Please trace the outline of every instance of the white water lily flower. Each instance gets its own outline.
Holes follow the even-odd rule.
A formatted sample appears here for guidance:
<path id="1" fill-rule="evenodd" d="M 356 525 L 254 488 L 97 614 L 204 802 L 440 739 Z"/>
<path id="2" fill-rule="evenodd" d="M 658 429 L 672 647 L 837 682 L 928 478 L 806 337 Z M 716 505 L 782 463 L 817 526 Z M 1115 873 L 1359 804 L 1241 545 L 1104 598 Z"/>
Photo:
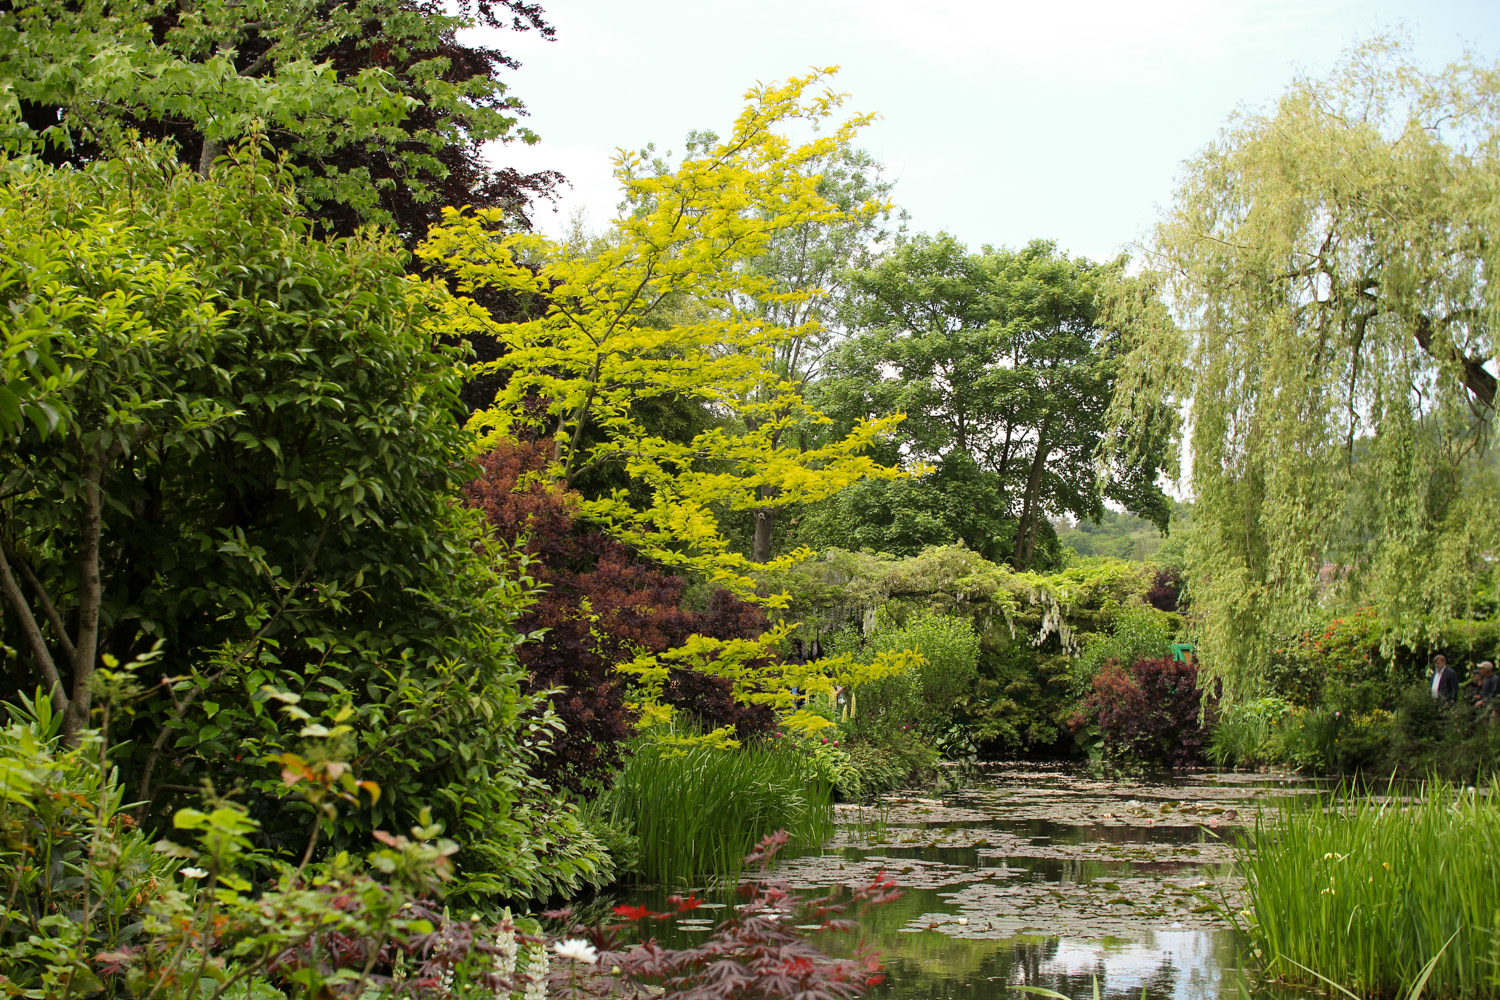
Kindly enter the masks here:
<path id="1" fill-rule="evenodd" d="M 195 879 L 200 879 L 205 878 L 209 874 L 206 870 L 195 867 L 185 867 L 179 870 L 179 873 L 185 877 Z"/>
<path id="2" fill-rule="evenodd" d="M 571 959 L 586 964 L 594 964 L 597 959 L 597 950 L 585 940 L 574 938 L 556 942 L 553 946 L 553 950 L 559 957 Z"/>

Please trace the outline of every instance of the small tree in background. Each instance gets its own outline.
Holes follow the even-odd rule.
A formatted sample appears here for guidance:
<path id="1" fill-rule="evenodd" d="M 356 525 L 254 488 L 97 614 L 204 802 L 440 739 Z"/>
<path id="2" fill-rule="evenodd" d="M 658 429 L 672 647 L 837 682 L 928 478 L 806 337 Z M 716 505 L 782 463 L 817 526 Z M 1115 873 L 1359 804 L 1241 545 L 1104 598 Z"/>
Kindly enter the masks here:
<path id="1" fill-rule="evenodd" d="M 549 437 L 553 453 L 545 474 L 564 488 L 598 468 L 623 468 L 637 488 L 579 500 L 580 512 L 663 565 L 689 567 L 742 596 L 760 599 L 746 559 L 721 532 L 715 509 L 756 510 L 820 500 L 863 478 L 901 475 L 867 457 L 869 445 L 901 419 L 899 414 L 858 421 L 845 434 L 805 450 L 787 437 L 787 428 L 828 424 L 777 366 L 777 347 L 810 331 L 777 326 L 748 304 L 814 298 L 817 288 L 788 290 L 753 268 L 777 234 L 800 226 L 843 219 L 850 214 L 818 193 L 818 176 L 805 169 L 848 147 L 869 116 L 856 116 L 801 146 L 786 137 L 788 127 L 822 123 L 838 109 L 839 95 L 808 93 L 826 74 L 816 73 L 777 85 L 755 87 L 728 137 L 698 150 L 671 172 L 657 175 L 636 157 L 622 153 L 615 165 L 630 209 L 596 242 L 559 244 L 537 234 L 499 234 L 503 213 L 450 211 L 417 253 L 432 266 L 452 273 L 462 294 L 499 291 L 541 298 L 544 310 L 523 322 L 500 323 L 472 298 L 455 303 L 449 318 L 454 337 L 498 336 L 507 351 L 485 367 L 508 375 L 491 409 L 475 414 L 473 426 L 516 439 Z M 713 415 L 713 424 L 684 441 L 653 433 L 641 419 L 643 409 L 665 401 L 684 401 Z M 858 210 L 874 213 L 882 207 L 872 201 Z"/>

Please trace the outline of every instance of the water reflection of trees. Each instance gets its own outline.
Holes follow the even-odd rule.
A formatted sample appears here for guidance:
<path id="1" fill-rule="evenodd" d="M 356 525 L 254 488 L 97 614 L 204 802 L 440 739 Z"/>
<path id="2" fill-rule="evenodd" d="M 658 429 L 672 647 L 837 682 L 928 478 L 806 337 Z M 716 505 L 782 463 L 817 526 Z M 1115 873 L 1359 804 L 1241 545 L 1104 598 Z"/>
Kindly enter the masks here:
<path id="1" fill-rule="evenodd" d="M 1062 938 L 1021 938 L 963 942 L 974 947 L 957 949 L 972 961 L 966 963 L 952 948 L 909 947 L 899 955 L 886 955 L 888 981 L 877 993 L 891 1000 L 1022 1000 L 1014 986 L 1043 987 L 1080 1000 L 1091 998 L 1096 977 L 1103 996 L 1131 1000 L 1141 997 L 1143 987 L 1148 1000 L 1216 996 L 1217 972 L 1211 966 L 1220 947 L 1218 941 L 1199 941 L 1189 948 L 1185 964 L 1178 962 L 1176 954 L 1139 942 L 1096 943 L 1070 942 Z"/>

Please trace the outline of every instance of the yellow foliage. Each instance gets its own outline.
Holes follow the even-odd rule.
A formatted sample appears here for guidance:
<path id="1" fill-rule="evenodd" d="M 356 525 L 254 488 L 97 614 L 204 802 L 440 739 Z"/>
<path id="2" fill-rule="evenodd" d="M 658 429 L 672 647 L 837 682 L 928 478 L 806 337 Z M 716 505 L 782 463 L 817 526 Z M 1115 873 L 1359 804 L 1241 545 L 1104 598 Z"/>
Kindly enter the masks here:
<path id="1" fill-rule="evenodd" d="M 755 305 L 801 301 L 823 294 L 821 289 L 785 290 L 749 266 L 779 232 L 804 225 L 848 220 L 851 214 L 821 197 L 813 165 L 848 147 L 870 116 L 858 114 L 829 128 L 842 96 L 813 89 L 832 69 L 752 89 L 729 135 L 684 159 L 675 170 L 652 171 L 639 155 L 621 151 L 614 161 L 627 208 L 603 238 L 559 243 L 537 233 L 503 234 L 501 210 L 444 210 L 444 221 L 416 251 L 423 260 L 454 275 L 463 293 L 500 289 L 543 304 L 528 320 L 502 324 L 472 298 L 454 298 L 447 312 L 449 332 L 458 336 L 489 335 L 505 343 L 503 356 L 476 368 L 507 373 L 493 407 L 473 416 L 476 434 L 551 437 L 555 453 L 550 475 L 564 485 L 592 467 L 622 467 L 649 501 L 637 507 L 624 491 L 582 502 L 579 513 L 666 565 L 690 567 L 743 597 L 781 607 L 785 597 L 756 595 L 747 560 L 723 538 L 712 506 L 741 510 L 819 501 L 865 477 L 894 478 L 902 474 L 867 457 L 868 446 L 902 419 L 901 413 L 861 422 L 842 438 L 808 442 L 788 429 L 825 427 L 831 420 L 810 406 L 774 362 L 776 346 L 814 332 L 813 324 L 785 328 L 767 323 Z M 719 423 L 684 443 L 649 433 L 636 409 L 648 400 L 689 401 L 720 417 Z M 795 144 L 785 132 L 798 122 L 820 126 L 810 141 Z M 889 206 L 872 200 L 851 213 L 876 214 Z M 799 550 L 779 562 L 789 565 L 811 554 Z"/>
<path id="2" fill-rule="evenodd" d="M 792 713 L 781 720 L 781 724 L 784 728 L 798 731 L 805 735 L 812 735 L 823 729 L 832 728 L 835 723 L 822 716 L 804 709 L 800 709 Z"/>
<path id="3" fill-rule="evenodd" d="M 734 737 L 735 730 L 733 726 L 724 726 L 703 734 L 684 734 L 673 731 L 668 727 L 662 727 L 651 733 L 651 741 L 664 748 L 662 756 L 681 756 L 691 749 L 705 747 L 727 751 L 738 750 L 742 743 Z"/>
<path id="4" fill-rule="evenodd" d="M 774 649 L 796 626 L 783 622 L 756 639 L 721 640 L 694 634 L 682 646 L 657 654 L 643 654 L 619 669 L 632 678 L 633 707 L 641 713 L 643 728 L 660 725 L 671 720 L 673 710 L 662 702 L 662 689 L 672 668 L 690 669 L 730 680 L 734 698 L 743 703 L 768 705 L 780 715 L 782 724 L 810 732 L 826 727 L 809 720 L 819 718 L 799 704 L 810 696 L 834 697 L 840 690 L 919 668 L 925 660 L 914 650 L 880 652 L 869 662 L 859 662 L 847 653 L 802 664 L 777 658 Z"/>

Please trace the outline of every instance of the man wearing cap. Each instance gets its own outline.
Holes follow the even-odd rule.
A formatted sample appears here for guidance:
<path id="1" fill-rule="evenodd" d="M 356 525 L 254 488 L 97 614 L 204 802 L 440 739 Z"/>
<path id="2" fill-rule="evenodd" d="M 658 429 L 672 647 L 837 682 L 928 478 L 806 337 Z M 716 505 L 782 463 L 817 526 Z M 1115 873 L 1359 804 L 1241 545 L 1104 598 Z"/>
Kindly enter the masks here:
<path id="1" fill-rule="evenodd" d="M 1481 662 L 1478 666 L 1478 691 L 1475 701 L 1476 706 L 1486 705 L 1491 703 L 1500 691 L 1500 675 L 1496 674 L 1494 663 L 1488 660 Z"/>
<path id="2" fill-rule="evenodd" d="M 1456 701 L 1459 687 L 1459 678 L 1457 672 L 1448 666 L 1445 655 L 1439 654 L 1434 657 L 1433 662 L 1434 669 L 1431 681 L 1431 695 L 1441 703 L 1452 703 Z"/>

